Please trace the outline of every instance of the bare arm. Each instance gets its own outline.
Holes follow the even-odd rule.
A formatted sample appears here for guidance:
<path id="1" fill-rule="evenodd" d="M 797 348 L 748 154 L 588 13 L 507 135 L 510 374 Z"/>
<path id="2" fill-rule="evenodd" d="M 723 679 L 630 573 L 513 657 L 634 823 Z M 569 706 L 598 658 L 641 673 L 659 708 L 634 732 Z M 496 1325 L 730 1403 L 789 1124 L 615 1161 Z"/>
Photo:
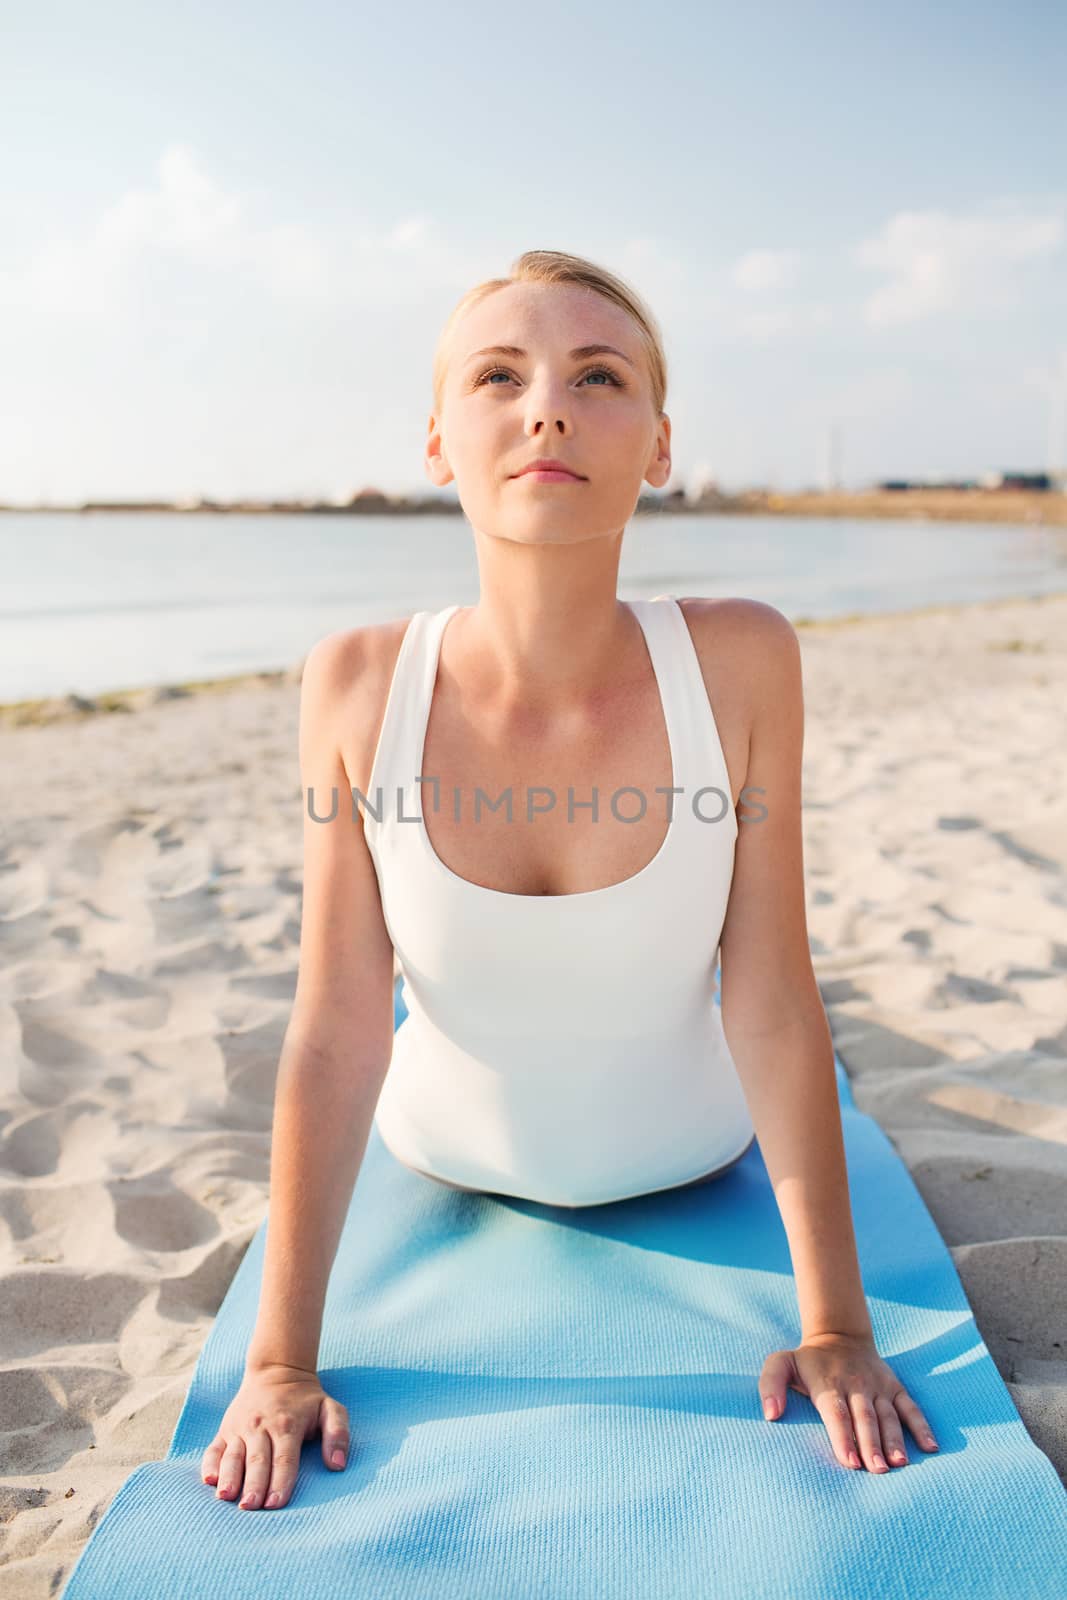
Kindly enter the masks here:
<path id="1" fill-rule="evenodd" d="M 384 920 L 373 862 L 364 838 L 361 813 L 353 821 L 350 782 L 339 748 L 340 719 L 366 715 L 370 698 L 366 632 L 358 629 L 325 637 L 308 654 L 301 685 L 299 752 L 304 818 L 304 874 L 298 983 L 278 1068 L 273 1122 L 268 1223 L 259 1310 L 246 1358 L 246 1368 L 286 1365 L 316 1371 L 323 1307 L 330 1273 L 393 1048 L 393 951 Z M 308 789 L 313 787 L 315 815 L 328 818 L 333 808 L 331 790 L 337 790 L 337 814 L 332 821 L 315 822 L 309 816 Z"/>
<path id="2" fill-rule="evenodd" d="M 802 851 L 801 780 L 804 719 L 800 647 L 793 627 L 775 608 L 753 601 L 749 640 L 753 703 L 748 764 L 731 892 L 721 940 L 723 1024 L 787 1235 L 796 1284 L 802 1339 L 828 1332 L 870 1334 L 871 1325 L 860 1274 L 849 1198 L 846 1163 L 830 1031 L 812 967 L 806 921 Z"/>
<path id="3" fill-rule="evenodd" d="M 803 703 L 800 644 L 792 626 L 775 608 L 753 601 L 743 663 L 753 696 L 746 781 L 741 798 L 766 808 L 765 820 L 740 821 L 734 877 L 722 938 L 722 1019 L 787 1235 L 798 1296 L 801 1336 L 798 1345 L 770 1352 L 763 1363 L 758 1386 L 768 1420 L 784 1416 L 790 1388 L 808 1396 L 820 1412 L 840 1465 L 880 1473 L 908 1463 L 902 1427 L 906 1424 L 924 1451 L 938 1448 L 923 1411 L 877 1350 L 858 1263 L 830 1031 L 811 964 L 804 899 L 801 812 Z"/>

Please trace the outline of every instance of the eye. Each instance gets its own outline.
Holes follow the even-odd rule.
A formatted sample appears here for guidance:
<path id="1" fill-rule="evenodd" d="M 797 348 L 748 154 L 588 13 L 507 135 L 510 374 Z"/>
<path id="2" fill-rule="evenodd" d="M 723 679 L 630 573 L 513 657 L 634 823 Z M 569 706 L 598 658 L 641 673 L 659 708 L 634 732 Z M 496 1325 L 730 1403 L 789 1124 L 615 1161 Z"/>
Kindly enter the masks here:
<path id="1" fill-rule="evenodd" d="M 595 366 L 584 371 L 581 375 L 582 379 L 597 375 L 607 377 L 614 386 L 621 388 L 625 387 L 624 382 L 610 369 L 605 366 Z M 498 375 L 505 376 L 515 376 L 507 369 L 497 366 L 483 371 L 476 380 L 475 386 L 481 385 L 489 379 Z M 595 385 L 596 388 L 604 385 Z M 488 386 L 498 386 L 492 384 Z"/>

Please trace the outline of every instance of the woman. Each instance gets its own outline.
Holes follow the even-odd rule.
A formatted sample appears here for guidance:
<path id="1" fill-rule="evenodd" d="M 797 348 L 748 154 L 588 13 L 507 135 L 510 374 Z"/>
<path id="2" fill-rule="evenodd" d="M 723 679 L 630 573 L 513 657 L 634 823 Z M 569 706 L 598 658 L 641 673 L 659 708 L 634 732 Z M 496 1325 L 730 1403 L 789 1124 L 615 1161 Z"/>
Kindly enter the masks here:
<path id="1" fill-rule="evenodd" d="M 922 1413 L 875 1348 L 855 1250 L 831 1038 L 811 964 L 805 916 L 800 805 L 803 708 L 798 638 L 777 609 L 754 601 L 658 598 L 626 605 L 615 595 L 623 534 L 644 483 L 664 487 L 671 469 L 665 359 L 655 319 L 622 281 L 590 263 L 559 252 L 527 252 L 506 278 L 477 286 L 454 308 L 438 347 L 425 465 L 434 484 L 456 483 L 477 544 L 479 603 L 328 635 L 308 654 L 301 687 L 300 766 L 308 804 L 299 979 L 277 1077 L 268 1230 L 259 1313 L 241 1385 L 202 1461 L 203 1480 L 247 1509 L 288 1503 L 304 1439 L 320 1431 L 325 1464 L 343 1467 L 350 1446 L 347 1410 L 321 1389 L 316 1370 L 325 1289 L 373 1117 L 395 1156 L 439 1182 L 565 1204 L 593 1204 L 715 1177 L 757 1137 L 787 1233 L 798 1295 L 801 1343 L 766 1356 L 758 1385 L 768 1419 L 782 1416 L 789 1386 L 813 1399 L 841 1464 L 880 1472 L 905 1462 L 903 1423 L 925 1449 L 937 1448 Z M 393 1038 L 393 953 L 403 969 L 409 1016 Z M 721 1019 L 712 989 L 721 949 Z M 751 793 L 760 798 L 739 821 L 735 807 Z"/>

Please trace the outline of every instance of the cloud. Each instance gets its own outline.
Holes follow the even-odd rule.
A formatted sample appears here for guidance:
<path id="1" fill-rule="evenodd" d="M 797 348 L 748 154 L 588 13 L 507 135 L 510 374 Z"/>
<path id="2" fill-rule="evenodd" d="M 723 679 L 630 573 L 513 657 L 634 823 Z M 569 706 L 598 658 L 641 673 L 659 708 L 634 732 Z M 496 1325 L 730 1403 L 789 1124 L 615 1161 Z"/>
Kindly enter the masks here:
<path id="1" fill-rule="evenodd" d="M 799 335 L 828 326 L 833 320 L 833 309 L 824 302 L 808 305 L 784 304 L 766 308 L 744 307 L 732 309 L 724 319 L 724 331 L 759 344 L 791 335 Z"/>
<path id="2" fill-rule="evenodd" d="M 862 268 L 883 273 L 888 279 L 864 302 L 864 320 L 875 327 L 913 321 L 945 311 L 1004 305 L 1014 303 L 1013 275 L 1022 264 L 1047 258 L 1060 249 L 1066 233 L 1064 213 L 964 216 L 931 210 L 898 212 L 877 234 L 856 245 L 851 257 Z"/>
<path id="3" fill-rule="evenodd" d="M 118 196 L 83 235 L 48 238 L 21 265 L 0 274 L 0 308 L 92 330 L 105 320 L 122 324 L 136 305 L 144 306 L 154 298 L 163 315 L 170 298 L 198 280 L 263 287 L 276 297 L 308 302 L 329 288 L 331 265 L 327 248 L 306 228 L 288 223 L 260 225 L 248 216 L 245 198 L 227 191 L 201 168 L 189 147 L 176 142 L 165 149 L 158 162 L 155 182 L 147 187 L 135 187 Z"/>
<path id="4" fill-rule="evenodd" d="M 162 323 L 181 318 L 181 307 L 192 304 L 198 315 L 211 309 L 223 322 L 237 310 L 258 316 L 271 305 L 306 316 L 426 297 L 427 284 L 468 282 L 475 264 L 436 233 L 431 219 L 421 216 L 402 217 L 379 231 L 347 217 L 330 231 L 255 216 L 249 195 L 232 191 L 212 175 L 188 145 L 174 141 L 160 155 L 152 182 L 120 193 L 84 232 L 43 239 L 21 262 L 0 271 L 0 310 L 11 325 L 74 330 L 99 336 L 105 324 L 119 330 L 148 315 Z"/>
<path id="5" fill-rule="evenodd" d="M 796 303 L 783 293 L 793 282 L 807 254 L 799 250 L 753 248 L 730 263 L 710 267 L 696 252 L 673 249 L 653 236 L 630 237 L 610 253 L 610 261 L 617 263 L 653 306 L 662 325 L 669 330 L 677 327 L 679 341 L 689 340 L 694 328 L 704 327 L 718 337 L 761 343 L 824 326 L 832 320 L 833 311 L 826 302 L 808 305 Z"/>
<path id="6" fill-rule="evenodd" d="M 802 258 L 800 251 L 788 249 L 777 250 L 758 248 L 747 252 L 736 260 L 731 270 L 731 279 L 734 285 L 747 292 L 757 293 L 782 289 L 793 281 Z"/>
<path id="7" fill-rule="evenodd" d="M 93 243 L 98 252 L 116 259 L 148 246 L 167 247 L 189 259 L 213 263 L 239 236 L 242 205 L 197 167 L 193 153 L 183 145 L 172 145 L 165 150 L 158 164 L 159 184 L 154 190 L 135 189 L 120 197 L 102 216 L 96 228 Z"/>
<path id="8" fill-rule="evenodd" d="M 825 301 L 809 302 L 791 292 L 809 253 L 798 249 L 752 248 L 738 257 L 724 270 L 721 291 L 715 298 L 715 319 L 726 336 L 758 344 L 806 334 L 827 326 L 834 320 L 833 307 Z"/>
<path id="9" fill-rule="evenodd" d="M 439 228 L 433 216 L 402 208 L 381 220 L 338 205 L 321 217 L 289 219 L 269 183 L 235 183 L 186 141 L 174 139 L 155 155 L 150 172 L 114 192 L 84 223 L 57 215 L 52 231 L 17 229 L 0 265 L 0 476 L 8 495 L 68 494 L 135 493 L 243 493 L 273 471 L 278 493 L 302 492 L 315 481 L 336 482 L 340 468 L 400 487 L 417 463 L 429 393 L 429 350 L 452 300 L 488 271 L 484 248 Z M 390 455 L 406 464 L 391 480 L 380 464 Z"/>

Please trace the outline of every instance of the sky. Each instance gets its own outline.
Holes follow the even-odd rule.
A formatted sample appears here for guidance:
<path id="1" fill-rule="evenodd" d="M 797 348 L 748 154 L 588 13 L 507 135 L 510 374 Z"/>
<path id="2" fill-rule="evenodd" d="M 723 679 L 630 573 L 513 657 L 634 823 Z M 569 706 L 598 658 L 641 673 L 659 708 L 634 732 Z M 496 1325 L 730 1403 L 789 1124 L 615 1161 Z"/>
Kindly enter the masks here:
<path id="1" fill-rule="evenodd" d="M 392 493 L 434 493 L 424 468 L 433 345 L 462 293 L 535 247 L 584 254 L 625 278 L 650 305 L 665 335 L 674 467 L 668 488 L 861 486 L 885 477 L 956 477 L 1067 466 L 1067 8 L 1060 3 L 743 4 L 484 4 L 183 3 L 0 3 L 0 501 L 19 504 L 136 498 L 346 497 L 366 486 Z"/>

